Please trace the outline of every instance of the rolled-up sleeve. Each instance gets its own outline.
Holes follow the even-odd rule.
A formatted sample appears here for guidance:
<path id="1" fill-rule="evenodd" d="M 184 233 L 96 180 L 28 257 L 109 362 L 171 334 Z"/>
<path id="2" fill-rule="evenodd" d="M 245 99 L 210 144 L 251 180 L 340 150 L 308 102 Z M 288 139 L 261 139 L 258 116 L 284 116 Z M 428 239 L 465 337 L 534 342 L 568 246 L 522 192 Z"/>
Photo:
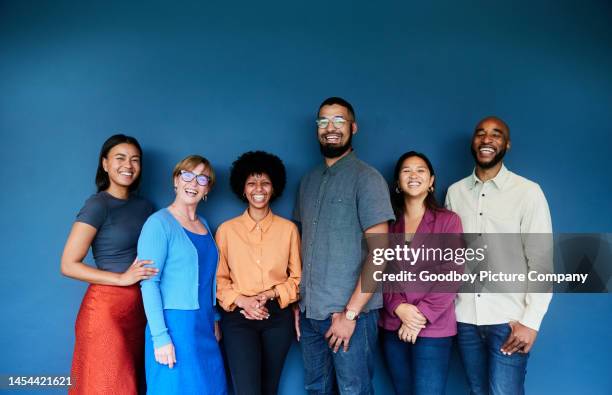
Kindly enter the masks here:
<path id="1" fill-rule="evenodd" d="M 427 319 L 431 323 L 436 321 L 443 315 L 447 314 L 447 311 L 453 303 L 460 284 L 452 281 L 450 282 L 440 281 L 433 284 L 428 293 L 418 302 L 416 306 L 419 310 Z M 442 244 L 435 247 L 450 248 L 454 250 L 466 248 L 462 236 L 463 230 L 460 217 L 454 212 L 444 213 L 448 216 L 441 233 L 435 238 Z M 458 265 L 452 261 L 444 261 L 439 263 L 437 270 L 438 274 L 455 272 L 464 273 L 464 265 Z"/>
<path id="2" fill-rule="evenodd" d="M 300 255 L 300 239 L 297 227 L 293 226 L 291 230 L 288 267 L 287 266 L 288 276 L 286 281 L 274 287 L 278 290 L 279 298 L 279 303 L 281 308 L 285 308 L 290 304 L 298 300 L 299 285 L 301 277 L 301 273 L 302 265 Z"/>
<path id="3" fill-rule="evenodd" d="M 534 186 L 527 194 L 524 204 L 525 209 L 521 224 L 521 233 L 523 237 L 524 251 L 529 271 L 536 271 L 540 273 L 553 273 L 553 242 L 551 217 L 548 205 L 543 192 L 539 186 Z M 538 331 L 552 298 L 552 290 L 544 293 L 540 283 L 536 293 L 529 289 L 525 299 L 526 306 L 524 314 L 520 322 L 524 325 Z"/>
<path id="4" fill-rule="evenodd" d="M 221 307 L 227 311 L 232 311 L 236 308 L 235 301 L 238 296 L 241 294 L 235 290 L 233 286 L 228 259 L 228 240 L 225 228 L 222 224 L 218 229 L 215 236 L 219 251 L 219 264 L 217 270 L 217 298 Z"/>

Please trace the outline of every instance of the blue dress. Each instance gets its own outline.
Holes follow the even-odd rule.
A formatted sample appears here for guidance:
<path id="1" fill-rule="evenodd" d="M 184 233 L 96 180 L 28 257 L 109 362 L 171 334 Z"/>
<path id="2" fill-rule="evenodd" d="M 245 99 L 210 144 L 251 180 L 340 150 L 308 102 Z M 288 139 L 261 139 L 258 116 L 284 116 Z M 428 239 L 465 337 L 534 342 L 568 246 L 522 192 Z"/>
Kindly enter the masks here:
<path id="1" fill-rule="evenodd" d="M 205 235 L 196 234 L 183 229 L 196 248 L 198 254 L 199 276 L 198 294 L 200 310 L 180 310 L 170 309 L 164 310 L 164 318 L 175 349 L 177 362 L 172 369 L 155 361 L 153 344 L 148 324 L 146 329 L 145 356 L 146 379 L 148 384 L 147 394 L 209 394 L 213 395 L 227 394 L 224 366 L 219 346 L 214 335 L 214 325 L 215 309 L 210 300 L 218 255 L 212 237 L 209 233 Z"/>

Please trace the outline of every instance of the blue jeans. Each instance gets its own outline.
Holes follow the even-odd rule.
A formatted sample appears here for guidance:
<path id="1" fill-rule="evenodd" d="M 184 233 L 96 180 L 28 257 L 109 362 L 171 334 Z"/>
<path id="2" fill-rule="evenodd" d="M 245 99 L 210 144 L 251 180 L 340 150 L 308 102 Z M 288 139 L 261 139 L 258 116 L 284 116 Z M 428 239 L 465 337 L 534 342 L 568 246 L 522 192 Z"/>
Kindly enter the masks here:
<path id="1" fill-rule="evenodd" d="M 415 344 L 403 342 L 399 339 L 397 331 L 389 331 L 381 328 L 384 354 L 396 394 L 401 395 L 444 394 L 449 367 L 453 337 L 429 338 L 419 336 Z"/>
<path id="2" fill-rule="evenodd" d="M 331 325 L 331 317 L 324 320 L 307 319 L 303 312 L 300 317 L 301 340 L 300 341 L 305 371 L 305 388 L 308 394 L 336 394 L 334 393 L 357 395 L 373 394 L 372 380 L 374 364 L 374 355 L 377 343 L 377 332 L 378 310 L 359 314 L 354 332 L 349 343 L 349 350 L 345 353 L 342 348 L 336 354 L 331 350 L 324 336 Z"/>
<path id="3" fill-rule="evenodd" d="M 485 394 L 498 395 L 506 394 L 523 395 L 527 362 L 529 354 L 524 354 L 516 352 L 509 356 L 503 355 L 500 350 L 501 346 L 507 339 L 512 330 L 508 324 L 484 325 L 477 326 L 472 324 L 458 323 L 458 342 L 461 355 L 472 394 L 477 395 Z"/>

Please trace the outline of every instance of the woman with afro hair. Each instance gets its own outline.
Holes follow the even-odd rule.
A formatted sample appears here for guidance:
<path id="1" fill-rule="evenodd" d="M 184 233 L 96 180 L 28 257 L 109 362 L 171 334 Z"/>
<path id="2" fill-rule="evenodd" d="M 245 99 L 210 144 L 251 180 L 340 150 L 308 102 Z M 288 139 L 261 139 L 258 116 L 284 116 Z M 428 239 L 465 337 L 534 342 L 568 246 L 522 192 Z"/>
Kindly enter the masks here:
<path id="1" fill-rule="evenodd" d="M 232 164 L 230 179 L 231 187 L 236 196 L 248 205 L 244 213 L 221 224 L 216 234 L 220 257 L 217 273 L 217 297 L 222 308 L 221 330 L 235 394 L 276 394 L 285 359 L 294 335 L 293 313 L 290 305 L 297 301 L 301 270 L 299 233 L 295 223 L 271 213 L 270 203 L 282 195 L 286 182 L 285 166 L 277 156 L 261 151 L 251 151 L 243 154 Z"/>

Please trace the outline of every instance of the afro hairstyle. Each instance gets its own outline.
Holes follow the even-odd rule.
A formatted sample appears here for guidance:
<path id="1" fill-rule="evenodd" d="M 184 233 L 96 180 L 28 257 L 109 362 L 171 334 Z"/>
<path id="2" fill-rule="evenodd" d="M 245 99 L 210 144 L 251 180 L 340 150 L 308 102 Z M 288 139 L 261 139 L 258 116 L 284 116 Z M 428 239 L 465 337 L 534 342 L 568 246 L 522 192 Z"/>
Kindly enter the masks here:
<path id="1" fill-rule="evenodd" d="M 249 176 L 259 174 L 266 174 L 270 178 L 273 189 L 273 193 L 270 199 L 270 203 L 282 195 L 286 184 L 286 172 L 284 164 L 280 158 L 272 154 L 262 151 L 250 151 L 241 155 L 233 162 L 230 172 L 230 186 L 235 195 L 245 202 L 249 202 L 244 195 L 245 182 Z"/>

